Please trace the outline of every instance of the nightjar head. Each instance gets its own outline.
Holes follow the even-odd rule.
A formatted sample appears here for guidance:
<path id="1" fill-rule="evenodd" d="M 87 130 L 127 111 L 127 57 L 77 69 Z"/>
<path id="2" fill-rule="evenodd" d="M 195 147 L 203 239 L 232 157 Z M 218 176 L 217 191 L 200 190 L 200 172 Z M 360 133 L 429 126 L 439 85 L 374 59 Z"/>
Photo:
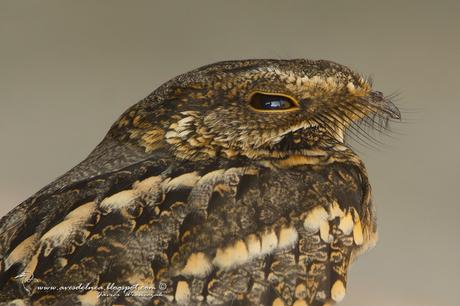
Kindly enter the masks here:
<path id="1" fill-rule="evenodd" d="M 246 60 L 221 62 L 205 66 L 179 76 L 164 84 L 144 100 L 129 109 L 117 122 L 111 130 L 112 135 L 136 141 L 148 151 L 160 146 L 167 146 L 180 159 L 204 159 L 216 157 L 232 158 L 242 156 L 253 159 L 280 158 L 295 155 L 309 155 L 318 150 L 345 149 L 344 135 L 353 123 L 376 117 L 385 120 L 392 118 L 399 119 L 400 113 L 391 101 L 378 91 L 373 91 L 370 82 L 347 67 L 330 61 L 297 59 L 293 60 Z"/>

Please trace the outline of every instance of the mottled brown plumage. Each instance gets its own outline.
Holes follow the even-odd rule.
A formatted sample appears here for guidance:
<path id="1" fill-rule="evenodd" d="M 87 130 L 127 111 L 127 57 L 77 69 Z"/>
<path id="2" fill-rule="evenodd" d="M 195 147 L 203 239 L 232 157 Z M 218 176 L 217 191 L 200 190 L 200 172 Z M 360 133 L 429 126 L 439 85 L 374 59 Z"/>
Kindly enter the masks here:
<path id="1" fill-rule="evenodd" d="M 324 305 L 341 301 L 345 293 L 348 266 L 357 256 L 376 242 L 376 228 L 370 188 L 364 164 L 344 141 L 344 134 L 352 130 L 352 124 L 371 118 L 399 118 L 399 112 L 394 105 L 360 76 L 344 66 L 328 61 L 294 60 L 247 60 L 222 62 L 200 68 L 174 78 L 125 112 L 112 127 L 106 137 L 84 161 L 17 207 L 0 220 L 0 303 L 14 302 L 19 305 L 112 305 Z M 113 286 L 128 286 L 123 290 L 115 290 Z"/>

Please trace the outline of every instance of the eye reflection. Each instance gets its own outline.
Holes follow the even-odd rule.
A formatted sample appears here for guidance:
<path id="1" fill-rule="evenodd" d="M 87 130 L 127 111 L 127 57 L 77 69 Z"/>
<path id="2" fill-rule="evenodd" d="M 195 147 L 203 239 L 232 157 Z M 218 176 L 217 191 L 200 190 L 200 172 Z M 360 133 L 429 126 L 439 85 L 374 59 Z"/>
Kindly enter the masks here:
<path id="1" fill-rule="evenodd" d="M 297 104 L 290 98 L 286 96 L 271 94 L 259 93 L 257 92 L 251 96 L 250 105 L 254 108 L 258 110 L 263 110 L 267 111 L 274 110 L 286 110 L 296 108 Z"/>

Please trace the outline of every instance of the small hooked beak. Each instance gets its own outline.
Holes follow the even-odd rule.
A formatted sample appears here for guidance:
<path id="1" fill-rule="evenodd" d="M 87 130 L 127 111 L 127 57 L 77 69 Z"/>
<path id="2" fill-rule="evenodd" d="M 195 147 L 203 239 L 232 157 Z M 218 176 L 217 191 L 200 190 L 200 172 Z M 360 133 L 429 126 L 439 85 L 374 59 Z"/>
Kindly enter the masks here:
<path id="1" fill-rule="evenodd" d="M 370 95 L 369 103 L 373 105 L 377 106 L 381 113 L 386 115 L 390 118 L 399 120 L 401 119 L 401 115 L 400 111 L 392 101 L 384 96 L 382 92 L 377 91 L 373 91 Z"/>

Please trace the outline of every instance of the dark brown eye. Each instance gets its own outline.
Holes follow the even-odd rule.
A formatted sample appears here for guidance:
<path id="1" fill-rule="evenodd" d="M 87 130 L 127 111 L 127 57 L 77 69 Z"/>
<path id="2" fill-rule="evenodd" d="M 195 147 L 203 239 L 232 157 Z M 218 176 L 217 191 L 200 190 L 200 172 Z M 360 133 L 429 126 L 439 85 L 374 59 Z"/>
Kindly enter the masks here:
<path id="1" fill-rule="evenodd" d="M 258 93 L 259 92 L 252 94 L 250 101 L 250 105 L 254 108 L 258 110 L 272 111 L 273 110 L 286 110 L 291 109 L 297 107 L 297 104 L 290 98 L 286 96 L 273 94 Z"/>

